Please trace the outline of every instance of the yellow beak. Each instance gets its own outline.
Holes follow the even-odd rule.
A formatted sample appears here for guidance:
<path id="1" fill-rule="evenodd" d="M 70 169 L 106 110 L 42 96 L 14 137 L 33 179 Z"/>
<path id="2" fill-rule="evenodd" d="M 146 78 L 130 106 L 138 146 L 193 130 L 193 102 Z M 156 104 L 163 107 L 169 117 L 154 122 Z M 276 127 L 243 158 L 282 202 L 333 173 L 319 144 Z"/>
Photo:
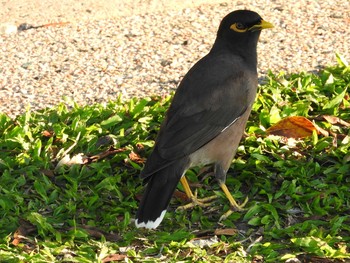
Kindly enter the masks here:
<path id="1" fill-rule="evenodd" d="M 266 29 L 275 27 L 273 25 L 273 24 L 264 20 L 261 20 L 261 23 L 253 26 L 248 29 L 249 30 L 253 30 L 251 31 Z"/>

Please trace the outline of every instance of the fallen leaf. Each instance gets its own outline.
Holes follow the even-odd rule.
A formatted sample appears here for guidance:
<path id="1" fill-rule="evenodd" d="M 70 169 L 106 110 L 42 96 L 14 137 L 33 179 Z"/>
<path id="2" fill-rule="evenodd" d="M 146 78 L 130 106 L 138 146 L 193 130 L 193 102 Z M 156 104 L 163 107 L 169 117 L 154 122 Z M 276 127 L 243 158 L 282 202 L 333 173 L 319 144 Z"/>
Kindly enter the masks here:
<path id="1" fill-rule="evenodd" d="M 109 255 L 102 260 L 103 263 L 115 261 L 124 261 L 126 257 L 126 255 L 120 254 L 112 254 L 110 255 Z"/>
<path id="2" fill-rule="evenodd" d="M 185 203 L 191 201 L 190 198 L 187 197 L 186 193 L 180 191 L 176 189 L 173 195 L 176 198 L 180 200 L 181 200 L 181 202 Z"/>
<path id="3" fill-rule="evenodd" d="M 337 134 L 333 134 L 333 138 L 332 143 L 333 147 L 337 148 L 336 147 L 338 146 L 337 139 L 338 141 L 338 137 Z"/>
<path id="4" fill-rule="evenodd" d="M 20 225 L 15 232 L 13 236 L 12 244 L 15 246 L 18 246 L 21 242 L 23 238 L 24 238 L 31 233 L 36 231 L 37 230 L 36 226 L 35 226 L 28 221 L 24 220 L 25 219 L 20 219 L 19 221 Z"/>
<path id="5" fill-rule="evenodd" d="M 224 229 L 216 229 L 214 233 L 214 234 L 219 236 L 220 235 L 232 236 L 236 235 L 238 231 L 236 230 L 238 229 L 231 228 L 228 228 Z"/>
<path id="6" fill-rule="evenodd" d="M 137 143 L 136 146 L 138 152 L 145 150 L 144 149 L 144 145 L 140 143 Z"/>
<path id="7" fill-rule="evenodd" d="M 316 127 L 311 121 L 304 117 L 298 116 L 292 116 L 283 119 L 274 125 L 267 129 L 267 133 L 269 134 L 287 137 L 288 138 L 304 138 L 312 135 L 313 131 L 319 131 Z"/>
<path id="8" fill-rule="evenodd" d="M 145 159 L 141 157 L 136 153 L 132 151 L 129 155 L 130 160 L 138 164 L 142 164 L 145 163 Z"/>
<path id="9" fill-rule="evenodd" d="M 318 126 L 319 125 L 314 124 L 314 125 L 317 130 L 318 134 L 322 134 L 324 137 L 328 137 L 329 136 L 329 132 L 325 130 Z"/>
<path id="10" fill-rule="evenodd" d="M 53 131 L 44 130 L 42 133 L 42 135 L 45 137 L 49 137 L 47 138 L 53 137 L 54 133 Z"/>
<path id="11" fill-rule="evenodd" d="M 322 115 L 321 117 L 331 124 L 338 124 L 348 127 L 350 127 L 350 123 L 347 122 L 339 118 L 339 117 L 327 115 Z"/>

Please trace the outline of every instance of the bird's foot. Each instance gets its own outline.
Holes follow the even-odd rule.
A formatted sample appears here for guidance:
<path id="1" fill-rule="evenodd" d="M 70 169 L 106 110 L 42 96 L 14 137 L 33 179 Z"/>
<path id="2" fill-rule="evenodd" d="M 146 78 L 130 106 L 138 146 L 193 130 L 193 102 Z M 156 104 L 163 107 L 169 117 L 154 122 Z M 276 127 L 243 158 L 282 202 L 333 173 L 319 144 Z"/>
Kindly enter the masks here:
<path id="1" fill-rule="evenodd" d="M 231 205 L 230 210 L 229 210 L 222 215 L 219 220 L 220 222 L 226 219 L 234 212 L 238 211 L 242 211 L 246 208 L 244 208 L 248 201 L 248 197 L 246 197 L 243 203 L 239 205 L 234 199 L 231 200 L 230 201 Z M 233 202 L 231 201 L 233 200 Z"/>
<path id="2" fill-rule="evenodd" d="M 190 208 L 194 208 L 195 206 L 206 207 L 210 206 L 212 202 L 210 202 L 214 200 L 218 197 L 216 195 L 200 199 L 197 198 L 197 191 L 195 191 L 195 195 L 190 196 L 191 202 L 185 205 L 181 206 L 178 207 L 177 210 L 181 210 L 179 211 L 190 209 Z"/>

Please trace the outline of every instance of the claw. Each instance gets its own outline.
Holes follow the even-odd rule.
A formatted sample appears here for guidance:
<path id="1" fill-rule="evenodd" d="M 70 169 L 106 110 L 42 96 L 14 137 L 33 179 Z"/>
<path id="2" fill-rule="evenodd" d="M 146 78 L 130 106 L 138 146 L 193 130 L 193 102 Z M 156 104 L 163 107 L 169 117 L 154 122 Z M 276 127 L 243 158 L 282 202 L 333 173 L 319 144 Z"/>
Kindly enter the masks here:
<path id="1" fill-rule="evenodd" d="M 211 201 L 215 200 L 218 196 L 212 196 L 201 199 L 197 199 L 197 190 L 196 190 L 194 195 L 191 190 L 185 177 L 184 175 L 180 180 L 188 197 L 191 201 L 191 202 L 185 205 L 181 206 L 180 206 L 175 210 L 181 210 L 179 211 L 186 210 L 192 208 L 196 206 L 205 207 L 207 207 L 211 205 Z M 248 197 L 245 199 L 243 203 L 239 205 L 235 200 L 229 191 L 225 183 L 221 183 L 220 186 L 223 191 L 228 199 L 230 203 L 231 208 L 225 213 L 220 217 L 220 221 L 227 219 L 232 213 L 236 211 L 240 211 L 244 210 L 244 208 L 248 201 Z"/>
<path id="2" fill-rule="evenodd" d="M 238 211 L 242 211 L 246 209 L 244 208 L 248 201 L 249 200 L 248 197 L 246 197 L 243 203 L 239 205 L 237 203 L 233 198 L 234 202 L 233 205 L 230 201 L 231 205 L 231 208 L 220 217 L 219 222 L 220 222 L 228 218 L 233 212 Z"/>
<path id="3" fill-rule="evenodd" d="M 200 199 L 197 198 L 197 190 L 194 195 L 190 197 L 191 201 L 191 202 L 185 205 L 181 206 L 180 206 L 176 209 L 181 211 L 184 210 L 186 210 L 192 208 L 196 207 L 194 206 L 207 207 L 211 205 L 211 201 L 215 200 L 218 197 L 216 196 L 212 196 Z"/>

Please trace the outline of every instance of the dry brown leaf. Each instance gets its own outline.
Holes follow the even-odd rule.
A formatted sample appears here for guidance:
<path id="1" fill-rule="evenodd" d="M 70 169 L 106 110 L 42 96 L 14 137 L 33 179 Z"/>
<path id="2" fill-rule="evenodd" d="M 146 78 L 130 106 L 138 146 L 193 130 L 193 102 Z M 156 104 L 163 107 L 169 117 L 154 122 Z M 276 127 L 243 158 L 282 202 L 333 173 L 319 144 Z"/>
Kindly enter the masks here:
<path id="1" fill-rule="evenodd" d="M 126 257 L 126 255 L 120 254 L 112 254 L 110 255 L 109 255 L 102 260 L 103 263 L 117 261 L 124 261 Z"/>
<path id="2" fill-rule="evenodd" d="M 216 229 L 214 233 L 214 234 L 219 236 L 220 235 L 233 236 L 237 234 L 237 229 L 231 228 L 228 228 L 224 229 Z"/>
<path id="3" fill-rule="evenodd" d="M 322 134 L 324 137 L 328 137 L 329 136 L 329 132 L 325 130 L 318 126 L 319 125 L 314 124 L 314 125 L 317 130 L 318 134 Z"/>
<path id="4" fill-rule="evenodd" d="M 298 116 L 293 116 L 283 119 L 274 125 L 267 129 L 267 133 L 269 134 L 287 137 L 288 138 L 304 138 L 312 135 L 313 131 L 319 131 L 316 127 L 311 121 L 304 117 Z"/>
<path id="5" fill-rule="evenodd" d="M 129 155 L 130 160 L 138 164 L 142 164 L 145 163 L 145 159 L 141 157 L 136 153 L 132 151 Z"/>
<path id="6" fill-rule="evenodd" d="M 350 127 L 350 123 L 347 122 L 339 118 L 339 117 L 327 115 L 322 115 L 323 120 L 324 119 L 331 124 L 338 124 L 348 127 Z"/>
<path id="7" fill-rule="evenodd" d="M 48 137 L 49 138 L 54 136 L 54 132 L 52 131 L 44 130 L 42 133 L 42 134 L 44 137 Z"/>
<path id="8" fill-rule="evenodd" d="M 335 149 L 338 145 L 337 140 L 338 142 L 338 138 L 337 134 L 333 134 L 333 138 L 332 143 L 333 147 L 335 147 Z"/>
<path id="9" fill-rule="evenodd" d="M 337 124 L 338 122 L 338 117 L 335 116 L 325 115 L 320 116 L 329 123 L 332 124 Z"/>
<path id="10" fill-rule="evenodd" d="M 19 221 L 20 225 L 15 232 L 13 236 L 12 244 L 15 246 L 17 246 L 21 243 L 22 239 L 31 233 L 36 231 L 37 230 L 36 226 L 35 226 L 28 221 L 24 220 L 25 219 L 20 219 Z"/>
<path id="11" fill-rule="evenodd" d="M 138 152 L 140 152 L 144 150 L 144 145 L 141 143 L 137 143 L 136 146 Z"/>
<path id="12" fill-rule="evenodd" d="M 176 189 L 173 195 L 176 198 L 180 200 L 182 201 L 180 202 L 184 202 L 183 203 L 191 201 L 190 198 L 187 197 L 186 193 L 180 191 Z"/>

